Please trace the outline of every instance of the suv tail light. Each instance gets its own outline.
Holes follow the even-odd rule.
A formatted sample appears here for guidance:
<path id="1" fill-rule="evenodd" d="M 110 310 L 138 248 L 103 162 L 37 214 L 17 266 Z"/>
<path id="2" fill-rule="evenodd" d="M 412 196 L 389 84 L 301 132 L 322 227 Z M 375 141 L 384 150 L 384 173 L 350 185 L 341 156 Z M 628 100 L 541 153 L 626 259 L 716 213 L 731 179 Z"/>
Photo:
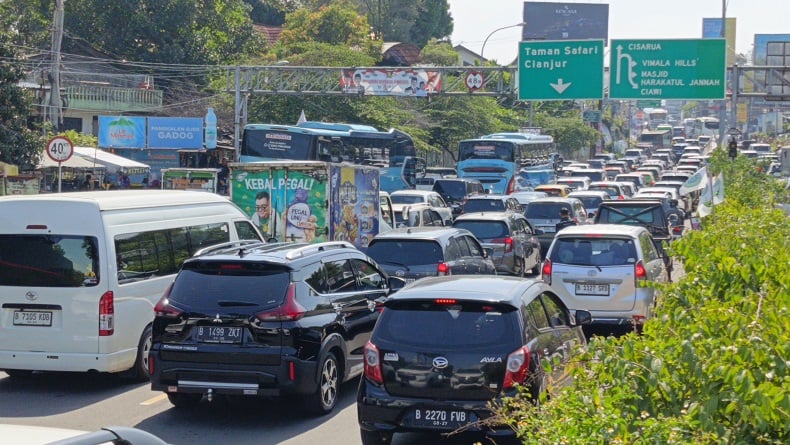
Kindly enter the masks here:
<path id="1" fill-rule="evenodd" d="M 452 273 L 448 264 L 444 262 L 440 262 L 437 266 L 437 272 L 438 276 L 444 276 L 449 275 Z"/>
<path id="2" fill-rule="evenodd" d="M 255 317 L 262 321 L 292 321 L 301 319 L 304 315 L 306 311 L 296 300 L 295 295 L 295 283 L 290 283 L 286 293 L 286 297 L 283 303 L 275 309 L 258 313 Z"/>
<path id="3" fill-rule="evenodd" d="M 163 294 L 161 298 L 157 303 L 154 308 L 155 316 L 160 317 L 176 318 L 183 314 L 181 310 L 169 304 L 169 295 L 173 286 L 172 282 L 168 287 Z"/>
<path id="4" fill-rule="evenodd" d="M 552 280 L 551 273 L 552 275 L 552 263 L 550 259 L 545 259 L 542 268 L 542 277 L 543 281 L 550 285 Z"/>
<path id="5" fill-rule="evenodd" d="M 111 336 L 114 332 L 114 295 L 112 291 L 106 291 L 101 297 L 99 303 L 99 336 Z"/>
<path id="6" fill-rule="evenodd" d="M 492 240 L 492 243 L 504 244 L 505 248 L 504 252 L 507 253 L 512 252 L 513 248 L 514 241 L 512 237 L 507 237 L 503 238 L 499 238 Z"/>
<path id="7" fill-rule="evenodd" d="M 638 281 L 643 281 L 647 279 L 647 273 L 643 263 L 641 259 L 635 263 L 634 269 L 635 279 L 638 285 Z"/>
<path id="8" fill-rule="evenodd" d="M 381 362 L 379 350 L 370 340 L 364 347 L 363 355 L 364 353 L 364 374 L 366 378 L 377 384 L 383 384 L 383 375 L 381 367 Z"/>
<path id="9" fill-rule="evenodd" d="M 513 352 L 508 355 L 506 365 L 506 371 L 504 379 L 503 388 L 504 390 L 511 389 L 517 384 L 523 384 L 527 377 L 530 360 L 530 352 L 528 346 L 522 346 L 522 347 Z"/>

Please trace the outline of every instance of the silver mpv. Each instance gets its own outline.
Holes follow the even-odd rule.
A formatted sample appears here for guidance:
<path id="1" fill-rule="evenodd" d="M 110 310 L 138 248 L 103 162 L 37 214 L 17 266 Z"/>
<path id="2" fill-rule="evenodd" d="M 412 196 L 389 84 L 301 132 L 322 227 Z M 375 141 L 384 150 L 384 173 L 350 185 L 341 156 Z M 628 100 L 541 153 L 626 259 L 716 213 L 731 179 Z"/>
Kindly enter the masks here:
<path id="1" fill-rule="evenodd" d="M 568 227 L 557 234 L 550 247 L 542 268 L 542 277 L 560 297 L 570 309 L 589 310 L 593 317 L 593 325 L 635 325 L 638 329 L 644 321 L 652 316 L 657 290 L 645 283 L 650 282 L 666 282 L 668 276 L 664 262 L 648 230 L 643 227 L 612 224 L 596 224 Z"/>

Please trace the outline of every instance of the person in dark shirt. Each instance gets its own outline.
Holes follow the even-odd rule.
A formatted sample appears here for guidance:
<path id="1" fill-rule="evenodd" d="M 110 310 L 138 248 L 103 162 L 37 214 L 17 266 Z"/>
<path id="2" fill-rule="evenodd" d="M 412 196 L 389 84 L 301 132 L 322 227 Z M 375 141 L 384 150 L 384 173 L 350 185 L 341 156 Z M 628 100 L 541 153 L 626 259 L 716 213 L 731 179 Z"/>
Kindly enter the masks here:
<path id="1" fill-rule="evenodd" d="M 558 232 L 566 227 L 578 224 L 571 218 L 571 213 L 569 208 L 563 207 L 560 211 L 560 221 L 556 224 L 555 228 L 556 232 Z"/>

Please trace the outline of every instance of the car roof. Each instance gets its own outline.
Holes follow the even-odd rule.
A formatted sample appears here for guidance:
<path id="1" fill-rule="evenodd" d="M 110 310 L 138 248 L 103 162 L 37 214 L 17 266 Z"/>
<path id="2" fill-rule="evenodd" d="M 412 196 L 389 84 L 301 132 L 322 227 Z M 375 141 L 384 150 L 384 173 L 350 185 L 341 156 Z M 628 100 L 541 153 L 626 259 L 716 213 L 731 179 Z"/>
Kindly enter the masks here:
<path id="1" fill-rule="evenodd" d="M 522 214 L 513 212 L 489 211 L 484 212 L 474 212 L 461 214 L 454 219 L 454 223 L 458 221 L 475 220 L 504 221 L 509 219 L 521 217 L 521 218 L 525 219 Z"/>
<path id="2" fill-rule="evenodd" d="M 429 190 L 410 189 L 408 190 L 397 190 L 392 192 L 389 196 L 409 195 L 416 196 L 420 196 L 435 195 L 439 193 Z"/>
<path id="3" fill-rule="evenodd" d="M 472 235 L 470 231 L 464 229 L 451 227 L 407 227 L 405 228 L 397 228 L 377 235 L 373 240 L 392 239 L 401 239 L 405 238 L 412 239 L 428 240 L 433 239 L 443 239 L 460 234 L 467 234 Z"/>
<path id="4" fill-rule="evenodd" d="M 535 279 L 522 279 L 517 277 L 476 275 L 453 275 L 449 276 L 427 277 L 419 279 L 388 297 L 386 305 L 392 302 L 441 298 L 450 298 L 462 301 L 482 301 L 494 303 L 505 303 L 517 307 L 521 307 L 521 297 L 527 289 L 537 286 L 549 290 L 548 286 L 542 281 Z"/>
<path id="5" fill-rule="evenodd" d="M 360 251 L 353 245 L 344 241 L 332 241 L 320 243 L 292 243 L 288 242 L 272 243 L 241 241 L 234 241 L 207 247 L 200 250 L 185 262 L 204 261 L 246 261 L 279 263 L 287 266 L 291 265 L 298 266 L 302 260 L 309 260 L 318 255 L 335 254 L 360 255 L 364 257 L 364 253 Z"/>
<path id="6" fill-rule="evenodd" d="M 557 233 L 556 237 L 577 236 L 581 234 L 604 235 L 627 235 L 632 237 L 636 237 L 641 233 L 647 230 L 644 226 L 639 225 L 619 224 L 589 224 L 587 225 L 578 225 L 566 227 L 562 231 Z"/>
<path id="7" fill-rule="evenodd" d="M 566 197 L 547 197 L 545 198 L 539 198 L 530 202 L 528 205 L 535 203 L 542 203 L 546 202 L 551 203 L 562 203 L 567 204 L 578 201 L 578 198 Z"/>
<path id="8" fill-rule="evenodd" d="M 584 190 L 582 191 L 575 191 L 570 193 L 567 197 L 571 198 L 571 197 L 575 198 L 582 197 L 601 197 L 609 200 L 609 195 L 607 192 L 599 190 Z"/>
<path id="9" fill-rule="evenodd" d="M 479 200 L 483 199 L 498 200 L 503 200 L 511 198 L 511 196 L 503 194 L 480 194 L 478 195 L 474 195 L 467 198 L 467 200 Z"/>

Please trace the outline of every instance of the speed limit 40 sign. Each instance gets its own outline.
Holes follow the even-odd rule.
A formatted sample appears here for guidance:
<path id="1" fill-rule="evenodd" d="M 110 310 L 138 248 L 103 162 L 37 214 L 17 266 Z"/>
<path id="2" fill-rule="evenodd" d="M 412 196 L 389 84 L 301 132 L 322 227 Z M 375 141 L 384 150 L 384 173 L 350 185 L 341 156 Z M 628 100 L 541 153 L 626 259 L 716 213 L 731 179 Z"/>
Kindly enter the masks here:
<path id="1" fill-rule="evenodd" d="M 56 136 L 49 140 L 47 144 L 47 154 L 52 160 L 59 163 L 67 161 L 73 156 L 73 144 L 67 137 L 61 136 Z"/>

